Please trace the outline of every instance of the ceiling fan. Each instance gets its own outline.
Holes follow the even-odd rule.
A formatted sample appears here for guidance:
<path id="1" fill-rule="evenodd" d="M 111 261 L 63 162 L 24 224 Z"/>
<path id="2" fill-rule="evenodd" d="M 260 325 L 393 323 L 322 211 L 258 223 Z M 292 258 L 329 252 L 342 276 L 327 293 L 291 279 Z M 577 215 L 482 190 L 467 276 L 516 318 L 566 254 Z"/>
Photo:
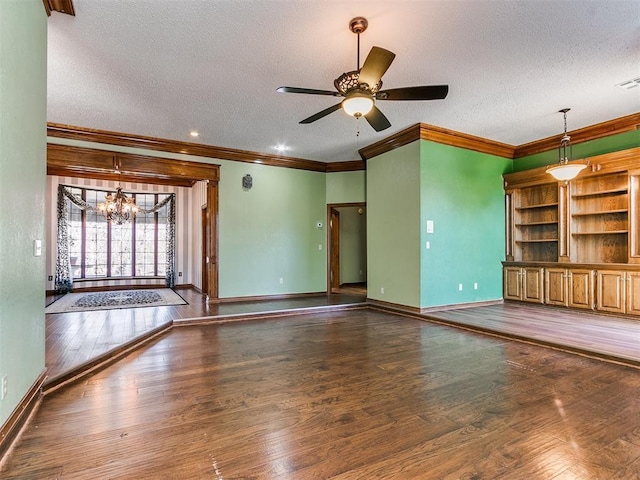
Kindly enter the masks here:
<path id="1" fill-rule="evenodd" d="M 341 108 L 347 113 L 357 118 L 364 117 L 371 126 L 378 132 L 390 127 L 390 122 L 375 104 L 377 100 L 395 100 L 395 101 L 444 99 L 448 93 L 448 85 L 415 86 L 385 90 L 381 90 L 382 84 L 381 79 L 395 58 L 395 54 L 383 48 L 374 46 L 369 53 L 361 69 L 360 66 L 360 34 L 366 30 L 368 23 L 364 17 L 357 17 L 350 20 L 349 29 L 358 36 L 357 70 L 344 73 L 334 80 L 335 91 L 282 86 L 276 90 L 282 93 L 293 93 L 344 97 L 343 101 L 298 122 L 302 124 L 308 124 L 316 121 Z"/>

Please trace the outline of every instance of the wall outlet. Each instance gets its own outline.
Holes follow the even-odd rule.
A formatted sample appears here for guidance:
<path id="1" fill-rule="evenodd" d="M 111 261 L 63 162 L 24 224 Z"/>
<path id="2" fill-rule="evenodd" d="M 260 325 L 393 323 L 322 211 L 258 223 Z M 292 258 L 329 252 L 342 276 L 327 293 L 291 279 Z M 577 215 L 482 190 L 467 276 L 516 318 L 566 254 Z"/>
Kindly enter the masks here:
<path id="1" fill-rule="evenodd" d="M 463 290 L 463 285 L 461 282 L 458 286 L 458 290 L 461 291 Z"/>
<path id="2" fill-rule="evenodd" d="M 318 244 L 318 250 L 320 250 L 321 251 L 323 246 L 321 245 L 323 244 Z"/>
<path id="3" fill-rule="evenodd" d="M 182 277 L 182 272 L 178 272 L 178 277 Z"/>
<path id="4" fill-rule="evenodd" d="M 7 397 L 8 393 L 8 377 L 9 376 L 5 375 L 2 377 L 1 386 L 1 396 L 0 400 L 4 400 Z"/>
<path id="5" fill-rule="evenodd" d="M 53 281 L 53 276 L 51 275 L 48 276 L 48 281 Z"/>
<path id="6" fill-rule="evenodd" d="M 478 288 L 478 284 L 476 281 L 473 285 L 474 290 L 477 290 Z"/>
<path id="7" fill-rule="evenodd" d="M 282 284 L 284 283 L 284 278 L 280 277 L 282 278 L 279 278 L 279 283 Z"/>
<path id="8" fill-rule="evenodd" d="M 381 287 L 380 289 L 380 293 L 382 294 L 386 293 L 384 291 L 384 287 Z"/>

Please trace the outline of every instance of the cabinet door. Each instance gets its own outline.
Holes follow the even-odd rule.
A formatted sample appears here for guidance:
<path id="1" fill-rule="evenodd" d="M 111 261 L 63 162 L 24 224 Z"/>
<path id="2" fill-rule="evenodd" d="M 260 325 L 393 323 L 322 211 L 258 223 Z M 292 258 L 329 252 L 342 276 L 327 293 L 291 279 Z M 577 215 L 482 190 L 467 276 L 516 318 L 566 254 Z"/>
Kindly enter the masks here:
<path id="1" fill-rule="evenodd" d="M 547 268 L 545 271 L 545 303 L 550 305 L 567 306 L 568 304 L 568 273 L 567 269 L 559 268 Z"/>
<path id="2" fill-rule="evenodd" d="M 576 308 L 593 309 L 594 301 L 594 271 L 587 269 L 571 269 L 569 273 L 569 287 L 568 292 L 569 296 L 568 301 L 569 306 Z"/>
<path id="3" fill-rule="evenodd" d="M 522 300 L 521 285 L 521 268 L 517 267 L 504 267 L 504 298 L 510 300 Z"/>
<path id="4" fill-rule="evenodd" d="M 640 315 L 640 272 L 627 272 L 626 277 L 626 314 Z"/>
<path id="5" fill-rule="evenodd" d="M 597 276 L 597 285 L 596 308 L 598 310 L 617 313 L 625 313 L 625 272 L 619 271 L 613 271 L 599 270 Z"/>
<path id="6" fill-rule="evenodd" d="M 525 301 L 537 303 L 543 303 L 544 299 L 544 268 L 533 268 L 527 267 L 523 269 L 523 282 L 522 297 Z"/>

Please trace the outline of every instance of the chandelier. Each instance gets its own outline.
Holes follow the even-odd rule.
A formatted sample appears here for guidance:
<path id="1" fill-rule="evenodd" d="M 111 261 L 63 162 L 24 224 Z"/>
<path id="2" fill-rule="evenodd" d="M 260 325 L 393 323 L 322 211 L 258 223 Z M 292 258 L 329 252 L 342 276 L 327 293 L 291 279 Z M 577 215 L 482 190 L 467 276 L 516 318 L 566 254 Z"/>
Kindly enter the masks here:
<path id="1" fill-rule="evenodd" d="M 572 151 L 570 145 L 570 137 L 567 133 L 567 112 L 571 109 L 565 108 L 558 112 L 564 114 L 564 133 L 561 139 L 561 145 L 558 150 L 559 163 L 556 165 L 545 170 L 548 173 L 558 180 L 567 182 L 577 176 L 588 165 L 584 163 L 570 163 Z"/>
<path id="2" fill-rule="evenodd" d="M 116 190 L 115 195 L 112 192 L 107 194 L 104 202 L 97 205 L 97 210 L 103 214 L 108 222 L 115 221 L 119 226 L 133 218 L 135 218 L 138 208 L 133 198 L 127 197 L 122 191 L 122 189 L 119 185 Z"/>

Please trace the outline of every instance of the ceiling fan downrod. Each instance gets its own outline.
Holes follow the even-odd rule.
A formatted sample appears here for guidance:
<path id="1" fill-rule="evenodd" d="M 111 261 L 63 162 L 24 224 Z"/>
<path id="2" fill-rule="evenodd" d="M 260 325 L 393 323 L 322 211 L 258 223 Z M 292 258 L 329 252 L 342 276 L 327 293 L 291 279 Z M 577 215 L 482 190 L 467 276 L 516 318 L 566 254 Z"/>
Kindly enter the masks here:
<path id="1" fill-rule="evenodd" d="M 351 31 L 357 35 L 357 71 L 361 70 L 360 69 L 360 34 L 366 30 L 368 26 L 368 21 L 363 17 L 354 17 L 349 23 L 349 27 L 350 31 Z"/>

